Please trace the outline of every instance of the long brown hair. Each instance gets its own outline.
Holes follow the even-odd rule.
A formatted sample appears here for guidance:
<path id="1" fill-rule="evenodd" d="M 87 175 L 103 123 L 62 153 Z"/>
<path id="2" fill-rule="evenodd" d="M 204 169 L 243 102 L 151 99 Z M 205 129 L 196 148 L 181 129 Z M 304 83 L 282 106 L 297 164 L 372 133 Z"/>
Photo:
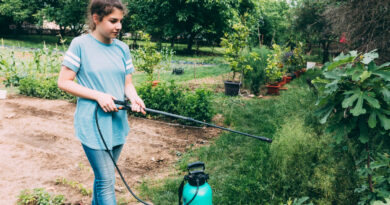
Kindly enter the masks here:
<path id="1" fill-rule="evenodd" d="M 116 8 L 122 11 L 125 15 L 126 11 L 125 6 L 120 0 L 91 0 L 88 9 L 89 28 L 93 31 L 96 29 L 96 24 L 94 23 L 93 18 L 92 19 L 93 14 L 97 14 L 99 17 L 99 21 L 102 21 L 104 17 L 112 13 L 115 7 Z"/>

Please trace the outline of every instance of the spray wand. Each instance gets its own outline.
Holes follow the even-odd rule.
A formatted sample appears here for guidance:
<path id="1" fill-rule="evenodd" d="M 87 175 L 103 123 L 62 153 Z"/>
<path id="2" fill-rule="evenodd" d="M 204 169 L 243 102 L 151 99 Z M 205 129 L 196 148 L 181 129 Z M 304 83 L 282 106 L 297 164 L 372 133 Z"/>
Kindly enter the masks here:
<path id="1" fill-rule="evenodd" d="M 202 124 L 207 126 L 216 128 L 224 130 L 243 135 L 247 136 L 263 141 L 270 143 L 272 142 L 272 140 L 268 138 L 260 136 L 257 136 L 238 131 L 237 131 L 223 127 L 208 123 L 193 119 L 193 118 L 183 116 L 170 113 L 162 111 L 152 109 L 148 108 L 145 108 L 144 110 L 151 113 L 159 114 L 171 117 L 180 119 L 197 123 Z M 114 103 L 119 105 L 123 105 L 120 107 L 118 107 L 118 109 L 123 110 L 131 110 L 131 105 L 125 101 L 122 101 L 114 100 Z"/>

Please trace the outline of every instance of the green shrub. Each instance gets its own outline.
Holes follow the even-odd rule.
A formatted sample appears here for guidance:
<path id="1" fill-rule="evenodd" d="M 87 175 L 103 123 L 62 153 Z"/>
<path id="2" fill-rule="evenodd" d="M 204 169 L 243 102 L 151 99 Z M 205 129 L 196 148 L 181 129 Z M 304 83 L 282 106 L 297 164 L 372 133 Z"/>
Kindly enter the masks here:
<path id="1" fill-rule="evenodd" d="M 244 85 L 245 87 L 249 87 L 252 93 L 257 94 L 255 95 L 259 94 L 260 90 L 259 90 L 261 85 L 265 83 L 265 69 L 267 66 L 267 62 L 268 54 L 270 54 L 270 50 L 266 47 L 264 46 L 259 49 L 255 49 L 254 52 L 258 53 L 258 58 L 253 58 L 248 53 L 245 57 L 249 63 L 253 70 L 244 74 L 245 75 L 244 80 L 245 78 Z"/>
<path id="2" fill-rule="evenodd" d="M 75 101 L 75 97 L 59 89 L 57 85 L 57 78 L 56 76 L 46 77 L 39 77 L 29 76 L 20 80 L 20 83 L 19 90 L 21 94 L 29 96 L 42 98 L 49 99 L 65 99 Z"/>
<path id="3" fill-rule="evenodd" d="M 137 88 L 139 96 L 144 100 L 146 107 L 167 112 L 194 118 L 194 119 L 203 121 L 210 122 L 214 112 L 211 106 L 211 92 L 207 90 L 203 89 L 198 89 L 194 92 L 188 89 L 180 87 L 172 81 L 168 84 L 164 83 L 157 85 L 159 86 L 154 87 L 149 83 L 145 83 L 138 87 Z M 185 124 L 194 124 L 187 121 L 177 120 Z M 148 114 L 156 116 L 151 113 Z"/>
<path id="4" fill-rule="evenodd" d="M 22 190 L 19 196 L 18 197 L 18 205 L 60 205 L 64 204 L 66 199 L 63 195 L 52 195 L 49 193 L 43 188 L 36 188 L 32 190 Z"/>
<path id="5" fill-rule="evenodd" d="M 283 201 L 293 197 L 309 196 L 317 204 L 349 204 L 352 202 L 357 202 L 357 197 L 353 191 L 354 183 L 357 175 L 349 172 L 354 169 L 354 164 L 344 153 L 339 153 L 338 157 L 334 157 L 333 147 L 334 139 L 329 135 L 318 136 L 311 128 L 305 126 L 304 122 L 300 119 L 296 118 L 292 118 L 287 120 L 275 135 L 275 139 L 271 145 L 270 154 L 270 165 L 269 167 L 271 175 L 269 188 L 275 196 Z"/>
<path id="6" fill-rule="evenodd" d="M 347 149 L 350 154 L 354 159 L 356 168 L 356 172 L 360 177 L 359 183 L 355 190 L 360 196 L 360 200 L 359 204 L 372 204 L 381 201 L 383 201 L 390 196 L 389 189 L 390 185 L 389 172 L 384 171 L 389 168 L 388 164 L 390 160 L 382 157 L 388 155 L 390 147 L 389 135 L 390 131 L 390 62 L 378 66 L 375 61 L 379 56 L 375 50 L 367 53 L 359 53 L 356 51 L 351 51 L 345 55 L 343 53 L 324 65 L 322 76 L 317 78 L 313 81 L 319 91 L 318 107 L 317 114 L 321 123 L 327 123 L 327 131 L 333 135 L 340 150 Z"/>

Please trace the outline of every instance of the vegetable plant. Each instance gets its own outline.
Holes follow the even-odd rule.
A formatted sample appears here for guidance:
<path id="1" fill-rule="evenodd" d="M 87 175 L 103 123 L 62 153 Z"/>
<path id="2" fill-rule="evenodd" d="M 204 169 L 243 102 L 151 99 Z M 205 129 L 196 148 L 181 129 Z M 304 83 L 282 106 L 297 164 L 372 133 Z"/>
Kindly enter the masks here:
<path id="1" fill-rule="evenodd" d="M 21 192 L 18 197 L 18 205 L 26 205 L 43 204 L 60 205 L 64 204 L 66 200 L 64 196 L 62 195 L 52 195 L 49 193 L 43 188 L 36 188 L 32 190 L 26 190 L 28 189 L 21 191 Z"/>

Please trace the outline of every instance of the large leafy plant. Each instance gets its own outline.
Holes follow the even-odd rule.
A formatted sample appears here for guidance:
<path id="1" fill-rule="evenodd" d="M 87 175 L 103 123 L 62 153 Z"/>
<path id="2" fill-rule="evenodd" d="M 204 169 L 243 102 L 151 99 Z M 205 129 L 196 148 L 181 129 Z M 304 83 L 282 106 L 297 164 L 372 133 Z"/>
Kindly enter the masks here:
<path id="1" fill-rule="evenodd" d="M 317 103 L 320 108 L 317 112 L 321 123 L 329 122 L 328 131 L 332 132 L 336 140 L 339 145 L 350 152 L 354 159 L 357 166 L 357 173 L 362 178 L 361 183 L 361 187 L 356 189 L 355 192 L 361 195 L 361 204 L 369 203 L 379 200 L 383 201 L 390 196 L 390 179 L 389 172 L 385 170 L 389 168 L 389 164 L 384 167 L 373 166 L 384 161 L 382 156 L 388 156 L 388 154 L 379 154 L 389 152 L 390 120 L 390 63 L 386 63 L 381 65 L 376 65 L 374 60 L 380 56 L 374 51 L 360 55 L 357 51 L 352 51 L 346 55 L 342 54 L 334 59 L 333 62 L 326 63 L 323 68 L 322 77 L 318 77 L 313 81 L 319 91 L 319 98 Z"/>

